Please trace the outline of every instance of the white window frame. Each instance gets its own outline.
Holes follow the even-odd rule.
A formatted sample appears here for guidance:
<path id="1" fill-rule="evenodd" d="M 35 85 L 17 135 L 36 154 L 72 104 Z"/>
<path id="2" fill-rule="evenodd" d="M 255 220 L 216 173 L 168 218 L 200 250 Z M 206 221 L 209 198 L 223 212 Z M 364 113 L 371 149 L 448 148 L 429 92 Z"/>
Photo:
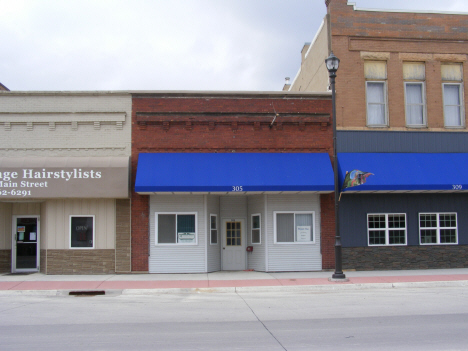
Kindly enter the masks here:
<path id="1" fill-rule="evenodd" d="M 366 80 L 366 113 L 366 123 L 367 127 L 388 127 L 388 101 L 387 86 L 387 82 L 384 80 Z M 383 84 L 384 101 L 383 106 L 384 104 L 384 124 L 373 124 L 369 123 L 369 105 L 372 104 L 376 105 L 378 103 L 372 103 L 368 101 L 368 84 L 370 83 L 378 83 Z"/>
<path id="2" fill-rule="evenodd" d="M 405 112 L 406 126 L 409 128 L 426 128 L 427 126 L 427 110 L 426 95 L 425 82 L 423 81 L 413 81 L 409 80 L 411 81 L 405 81 L 404 84 L 405 106 Z M 422 102 L 421 104 L 411 104 L 414 105 L 422 105 L 423 109 L 422 110 L 423 115 L 422 117 L 423 121 L 422 124 L 409 124 L 408 118 L 409 119 L 407 108 L 409 105 L 407 101 L 407 86 L 408 84 L 412 85 L 416 85 L 416 84 L 421 86 Z"/>
<path id="3" fill-rule="evenodd" d="M 429 245 L 458 245 L 458 216 L 456 212 L 422 212 L 418 214 L 419 239 L 420 245 Z M 455 229 L 456 241 L 455 243 L 440 243 L 440 229 Z M 436 229 L 436 237 L 437 243 L 423 243 L 421 239 L 421 231 L 426 229 Z M 437 227 L 421 227 L 420 223 L 421 215 L 433 215 L 437 215 Z M 455 215 L 456 227 L 440 227 L 440 215 L 448 215 Z"/>
<path id="4" fill-rule="evenodd" d="M 316 242 L 315 219 L 315 211 L 275 211 L 273 212 L 274 222 L 274 244 L 283 245 L 308 245 L 315 244 Z M 277 239 L 277 214 L 312 214 L 312 223 L 311 234 L 313 238 L 313 240 L 312 241 L 304 242 L 300 242 L 296 241 L 292 242 L 278 242 Z M 295 215 L 294 217 L 294 228 L 296 228 L 295 222 L 296 220 Z"/>
<path id="5" fill-rule="evenodd" d="M 250 241 L 252 245 L 261 245 L 262 239 L 261 241 L 262 233 L 261 226 L 262 228 L 261 221 L 261 213 L 251 214 L 251 233 Z M 259 242 L 253 242 L 253 230 L 259 230 Z M 253 217 L 254 217 L 257 216 L 259 217 L 259 226 L 258 228 L 254 228 L 253 226 L 254 220 L 253 222 Z"/>
<path id="6" fill-rule="evenodd" d="M 216 214 L 210 214 L 210 220 L 209 225 L 210 231 L 209 229 L 210 241 L 210 245 L 219 245 L 219 228 L 218 215 Z M 216 230 L 216 243 L 213 243 L 212 240 L 212 231 L 215 230 Z M 212 228 L 212 217 L 215 217 L 215 220 L 216 228 Z"/>
<path id="7" fill-rule="evenodd" d="M 155 246 L 193 246 L 198 245 L 198 213 L 196 212 L 155 212 Z M 161 215 L 175 215 L 176 217 L 176 227 L 177 225 L 177 216 L 180 215 L 194 215 L 195 217 L 195 242 L 193 243 L 177 243 L 179 242 L 171 243 L 159 243 L 158 240 L 158 216 Z M 177 234 L 177 226 L 176 229 L 176 233 L 174 234 Z"/>
<path id="8" fill-rule="evenodd" d="M 407 246 L 407 220 L 406 213 L 367 213 L 367 236 L 368 238 L 367 245 L 372 247 L 377 246 Z M 404 229 L 405 237 L 405 244 L 390 244 L 389 241 L 390 233 L 389 235 L 390 230 L 401 230 L 404 228 L 389 228 L 389 224 L 388 217 L 391 216 L 400 216 L 403 215 L 405 220 L 405 225 Z M 385 244 L 370 244 L 370 231 L 385 231 Z M 369 216 L 382 216 L 385 215 L 385 228 L 369 228 Z"/>
<path id="9" fill-rule="evenodd" d="M 96 233 L 95 219 L 95 215 L 69 215 L 69 249 L 76 250 L 90 250 L 95 249 L 96 241 L 95 235 Z M 93 227 L 92 240 L 93 244 L 92 247 L 73 247 L 72 244 L 72 238 L 71 240 L 72 230 L 71 226 L 72 224 L 72 218 L 74 218 L 75 217 L 92 217 L 93 221 Z"/>
<path id="10" fill-rule="evenodd" d="M 465 120 L 464 101 L 464 97 L 463 84 L 458 82 L 443 82 L 442 85 L 443 102 L 444 124 L 445 128 L 453 129 L 457 129 L 464 128 L 465 126 Z M 460 103 L 459 108 L 461 123 L 461 124 L 457 126 L 447 125 L 446 121 L 445 108 L 447 105 L 445 102 L 446 101 L 445 94 L 445 86 L 448 85 L 452 85 L 459 86 L 459 99 Z M 450 106 L 457 106 L 455 105 L 448 105 Z"/>

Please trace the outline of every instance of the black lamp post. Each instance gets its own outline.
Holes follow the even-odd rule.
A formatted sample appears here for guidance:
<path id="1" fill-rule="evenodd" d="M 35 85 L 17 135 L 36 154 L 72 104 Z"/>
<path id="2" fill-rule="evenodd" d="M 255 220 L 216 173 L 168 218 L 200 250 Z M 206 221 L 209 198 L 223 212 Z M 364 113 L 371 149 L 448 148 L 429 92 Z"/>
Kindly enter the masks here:
<path id="1" fill-rule="evenodd" d="M 342 262 L 341 239 L 339 229 L 339 186 L 338 171 L 337 148 L 337 137 L 336 114 L 335 85 L 336 72 L 338 69 L 340 60 L 331 52 L 330 56 L 325 61 L 329 75 L 332 92 L 332 103 L 333 125 L 333 143 L 334 183 L 335 205 L 335 271 L 331 279 L 345 279 L 346 277 L 342 270 Z"/>

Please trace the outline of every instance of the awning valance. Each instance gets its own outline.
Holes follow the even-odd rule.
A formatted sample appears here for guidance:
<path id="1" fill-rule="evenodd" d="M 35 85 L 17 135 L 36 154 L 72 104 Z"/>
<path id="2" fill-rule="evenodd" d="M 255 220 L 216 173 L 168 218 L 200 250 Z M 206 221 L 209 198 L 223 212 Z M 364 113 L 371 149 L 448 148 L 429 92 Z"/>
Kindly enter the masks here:
<path id="1" fill-rule="evenodd" d="M 364 184 L 345 189 L 344 192 L 401 192 L 412 191 L 416 192 L 433 191 L 459 191 L 468 190 L 468 174 L 467 170 L 468 160 L 468 154 L 464 153 L 338 153 L 340 186 L 342 185 L 346 173 L 356 169 L 365 172 L 373 173 Z"/>
<path id="2" fill-rule="evenodd" d="M 225 193 L 244 192 L 293 192 L 312 191 L 330 192 L 334 190 L 333 179 L 333 173 L 329 156 L 324 153 L 140 153 L 138 161 L 135 189 L 138 193 L 206 192 L 210 193 L 217 192 Z"/>

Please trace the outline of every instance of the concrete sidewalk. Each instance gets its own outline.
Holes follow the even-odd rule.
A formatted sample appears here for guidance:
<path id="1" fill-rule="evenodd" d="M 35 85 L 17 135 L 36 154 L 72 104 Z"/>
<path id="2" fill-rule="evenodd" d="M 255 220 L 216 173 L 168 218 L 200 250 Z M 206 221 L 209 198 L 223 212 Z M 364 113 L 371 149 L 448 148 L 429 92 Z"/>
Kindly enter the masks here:
<path id="1" fill-rule="evenodd" d="M 0 295 L 11 294 L 36 294 L 48 295 L 67 294 L 71 292 L 94 292 L 107 293 L 113 291 L 117 291 L 123 294 L 146 294 L 180 292 L 223 292 L 256 291 L 300 291 L 382 288 L 445 286 L 468 286 L 468 268 L 456 269 L 381 271 L 345 271 L 347 281 L 330 281 L 333 272 L 286 272 L 270 273 L 250 271 L 226 271 L 198 274 L 123 274 L 101 275 L 45 275 L 40 273 L 26 274 L 6 274 L 0 275 Z"/>

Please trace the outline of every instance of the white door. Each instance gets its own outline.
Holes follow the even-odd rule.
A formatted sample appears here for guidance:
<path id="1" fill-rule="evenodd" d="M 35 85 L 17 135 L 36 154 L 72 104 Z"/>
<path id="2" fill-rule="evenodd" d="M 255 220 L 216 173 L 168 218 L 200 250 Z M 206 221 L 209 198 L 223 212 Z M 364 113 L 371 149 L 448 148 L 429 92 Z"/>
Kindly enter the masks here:
<path id="1" fill-rule="evenodd" d="M 36 216 L 13 216 L 12 225 L 12 273 L 19 272 L 37 272 L 39 269 L 39 231 L 40 223 L 39 216 Z"/>
<path id="2" fill-rule="evenodd" d="M 223 219 L 222 224 L 222 270 L 246 270 L 246 246 L 245 223 L 245 219 Z"/>

